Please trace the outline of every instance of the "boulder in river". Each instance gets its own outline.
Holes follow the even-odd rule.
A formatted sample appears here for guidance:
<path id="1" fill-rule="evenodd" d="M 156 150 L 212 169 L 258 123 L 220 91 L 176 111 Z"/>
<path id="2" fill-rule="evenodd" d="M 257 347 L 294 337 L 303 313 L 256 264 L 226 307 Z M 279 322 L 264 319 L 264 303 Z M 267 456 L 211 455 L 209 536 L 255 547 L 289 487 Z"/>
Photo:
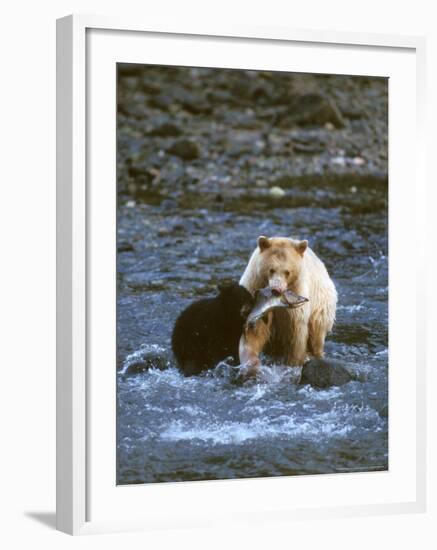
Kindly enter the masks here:
<path id="1" fill-rule="evenodd" d="M 353 369 L 345 363 L 337 360 L 330 359 L 329 361 L 324 359 L 311 359 L 303 366 L 299 385 L 310 385 L 316 388 L 327 388 L 333 386 L 341 386 L 353 380 L 359 379 L 359 375 L 353 372 Z"/>
<path id="2" fill-rule="evenodd" d="M 196 143 L 190 140 L 186 139 L 182 139 L 175 142 L 168 150 L 169 153 L 178 157 L 184 160 L 193 160 L 199 158 L 200 154 L 199 148 Z"/>
<path id="3" fill-rule="evenodd" d="M 126 359 L 121 369 L 120 374 L 124 376 L 141 373 L 151 369 L 156 369 L 163 370 L 169 367 L 169 358 L 166 349 L 156 344 L 146 344 L 141 346 L 139 350 L 129 355 Z"/>

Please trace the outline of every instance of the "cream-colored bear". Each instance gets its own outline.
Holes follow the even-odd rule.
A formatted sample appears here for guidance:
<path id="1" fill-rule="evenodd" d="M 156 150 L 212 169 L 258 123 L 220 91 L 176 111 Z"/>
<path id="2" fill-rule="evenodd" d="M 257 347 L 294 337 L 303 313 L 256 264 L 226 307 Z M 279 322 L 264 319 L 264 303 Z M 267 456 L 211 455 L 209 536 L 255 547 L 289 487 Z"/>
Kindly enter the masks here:
<path id="1" fill-rule="evenodd" d="M 309 302 L 297 309 L 277 309 L 270 312 L 265 320 L 260 320 L 254 328 L 247 328 L 240 340 L 239 352 L 241 364 L 245 364 L 250 374 L 256 373 L 260 364 L 259 354 L 263 349 L 271 355 L 284 361 L 287 365 L 302 366 L 309 355 L 316 357 L 323 357 L 325 337 L 332 328 L 335 320 L 337 292 L 324 264 L 308 246 L 308 241 L 281 237 L 268 238 L 261 235 L 258 239 L 258 246 L 253 253 L 239 283 L 252 292 L 267 286 L 279 292 L 289 289 L 302 296 L 308 298 Z"/>

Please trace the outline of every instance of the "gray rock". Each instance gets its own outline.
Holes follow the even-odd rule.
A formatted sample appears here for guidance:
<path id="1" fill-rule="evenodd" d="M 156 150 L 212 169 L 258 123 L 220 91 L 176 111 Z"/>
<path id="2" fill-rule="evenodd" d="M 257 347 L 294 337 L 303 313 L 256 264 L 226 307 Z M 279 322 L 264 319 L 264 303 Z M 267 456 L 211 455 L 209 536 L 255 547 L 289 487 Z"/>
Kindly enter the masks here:
<path id="1" fill-rule="evenodd" d="M 278 199 L 284 197 L 286 193 L 285 192 L 281 187 L 277 186 L 274 186 L 270 188 L 269 192 L 270 196 L 276 199 Z"/>
<path id="2" fill-rule="evenodd" d="M 153 107 L 157 108 L 164 111 L 169 111 L 170 107 L 174 102 L 173 98 L 168 94 L 161 93 L 159 94 L 151 97 L 149 101 L 149 104 Z"/>
<path id="3" fill-rule="evenodd" d="M 317 143 L 312 144 L 296 143 L 293 145 L 293 149 L 296 153 L 312 155 L 322 153 L 325 149 L 325 148 L 322 144 L 315 142 Z"/>
<path id="4" fill-rule="evenodd" d="M 117 242 L 117 251 L 120 252 L 129 252 L 134 251 L 134 247 L 130 242 L 121 240 Z"/>
<path id="5" fill-rule="evenodd" d="M 157 126 L 150 131 L 148 135 L 159 137 L 172 137 L 181 136 L 182 132 L 179 127 L 174 124 L 166 122 Z"/>
<path id="6" fill-rule="evenodd" d="M 323 125 L 330 121 L 336 128 L 342 128 L 345 124 L 343 117 L 341 113 L 333 100 L 318 93 L 298 94 L 290 100 L 289 109 L 289 114 L 291 118 L 295 123 L 303 125 Z"/>
<path id="7" fill-rule="evenodd" d="M 178 101 L 186 111 L 196 115 L 201 114 L 208 114 L 212 111 L 211 106 L 202 96 L 185 91 L 180 91 L 177 97 Z"/>
<path id="8" fill-rule="evenodd" d="M 243 155 L 252 153 L 262 149 L 264 145 L 261 138 L 262 137 L 260 132 L 247 130 L 241 130 L 235 131 L 234 129 L 228 136 L 226 147 L 228 154 L 234 157 L 238 157 Z"/>
<path id="9" fill-rule="evenodd" d="M 358 378 L 345 363 L 336 360 L 314 359 L 310 359 L 303 367 L 299 385 L 310 385 L 316 388 L 327 388 L 333 386 L 340 386 Z"/>
<path id="10" fill-rule="evenodd" d="M 163 347 L 153 344 L 140 346 L 141 348 L 127 357 L 121 370 L 120 374 L 124 376 L 141 373 L 153 368 L 161 370 L 168 368 L 169 364 L 169 359 L 167 351 Z"/>
<path id="11" fill-rule="evenodd" d="M 199 158 L 200 154 L 199 148 L 195 142 L 186 139 L 182 139 L 175 142 L 167 151 L 171 154 L 176 156 L 184 160 L 193 160 Z"/>

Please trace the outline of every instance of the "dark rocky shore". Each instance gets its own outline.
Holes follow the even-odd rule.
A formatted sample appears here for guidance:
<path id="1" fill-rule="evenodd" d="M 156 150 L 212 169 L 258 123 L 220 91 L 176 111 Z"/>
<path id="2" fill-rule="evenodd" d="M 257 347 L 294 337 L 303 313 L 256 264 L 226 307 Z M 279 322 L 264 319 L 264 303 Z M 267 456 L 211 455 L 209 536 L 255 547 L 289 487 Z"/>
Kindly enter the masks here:
<path id="1" fill-rule="evenodd" d="M 244 202 L 281 200 L 288 207 L 299 206 L 302 201 L 300 190 L 317 181 L 322 189 L 327 185 L 348 185 L 353 194 L 357 186 L 387 184 L 387 168 L 388 80 L 384 78 L 315 75 L 233 70 L 146 66 L 123 64 L 118 66 L 118 187 L 122 200 L 135 199 L 156 204 L 166 199 L 179 206 L 192 205 L 204 206 L 238 200 Z M 330 199 L 320 191 L 314 196 L 315 203 Z"/>

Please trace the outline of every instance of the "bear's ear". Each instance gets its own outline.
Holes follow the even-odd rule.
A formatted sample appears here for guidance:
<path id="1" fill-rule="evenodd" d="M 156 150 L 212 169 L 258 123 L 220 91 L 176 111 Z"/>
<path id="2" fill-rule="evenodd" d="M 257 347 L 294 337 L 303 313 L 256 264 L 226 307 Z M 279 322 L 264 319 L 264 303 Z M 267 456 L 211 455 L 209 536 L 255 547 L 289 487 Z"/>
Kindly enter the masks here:
<path id="1" fill-rule="evenodd" d="M 308 241 L 306 240 L 301 240 L 303 241 L 299 241 L 296 245 L 296 249 L 299 253 L 302 257 L 303 256 L 308 246 Z"/>
<path id="2" fill-rule="evenodd" d="M 259 248 L 261 252 L 270 247 L 270 242 L 268 238 L 264 236 L 259 236 L 257 242 Z"/>

